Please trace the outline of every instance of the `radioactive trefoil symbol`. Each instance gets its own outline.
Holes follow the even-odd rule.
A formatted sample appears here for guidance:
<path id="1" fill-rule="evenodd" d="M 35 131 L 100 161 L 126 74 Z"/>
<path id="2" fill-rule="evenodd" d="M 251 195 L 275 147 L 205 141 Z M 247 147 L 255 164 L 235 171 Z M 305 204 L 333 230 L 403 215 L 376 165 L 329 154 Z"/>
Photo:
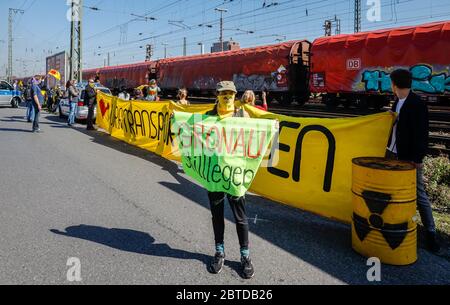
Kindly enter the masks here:
<path id="1" fill-rule="evenodd" d="M 394 224 L 385 224 L 382 216 L 385 210 L 388 206 L 392 198 L 390 194 L 370 191 L 363 191 L 362 196 L 371 214 L 369 218 L 366 219 L 354 213 L 354 224 L 355 230 L 360 241 L 363 242 L 370 232 L 375 229 L 380 230 L 384 238 L 392 250 L 394 250 L 402 244 L 407 234 L 408 223 Z"/>

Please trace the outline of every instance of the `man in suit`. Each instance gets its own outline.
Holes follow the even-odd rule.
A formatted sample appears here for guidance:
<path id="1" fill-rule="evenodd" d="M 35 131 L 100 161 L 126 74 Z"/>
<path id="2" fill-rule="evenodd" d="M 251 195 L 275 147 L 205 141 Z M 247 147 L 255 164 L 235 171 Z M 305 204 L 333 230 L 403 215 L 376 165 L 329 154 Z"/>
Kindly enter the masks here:
<path id="1" fill-rule="evenodd" d="M 417 203 L 419 212 L 424 226 L 426 230 L 426 240 L 428 250 L 434 253 L 438 253 L 441 249 L 436 236 L 436 229 L 430 202 L 426 193 L 423 178 L 423 160 L 427 152 L 429 140 L 429 128 L 428 109 L 426 105 L 419 96 L 412 92 L 412 75 L 408 70 L 398 69 L 391 73 L 392 88 L 397 100 L 393 106 L 392 111 L 398 114 L 393 131 L 387 153 L 388 157 L 399 160 L 412 162 L 416 165 L 417 171 Z"/>

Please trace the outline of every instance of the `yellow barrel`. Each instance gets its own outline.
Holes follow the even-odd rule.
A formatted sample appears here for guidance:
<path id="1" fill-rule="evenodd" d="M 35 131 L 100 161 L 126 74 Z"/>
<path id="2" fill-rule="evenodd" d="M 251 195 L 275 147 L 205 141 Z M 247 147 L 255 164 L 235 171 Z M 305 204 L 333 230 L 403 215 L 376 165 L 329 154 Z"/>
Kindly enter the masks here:
<path id="1" fill-rule="evenodd" d="M 352 246 L 355 251 L 366 257 L 378 257 L 384 264 L 399 265 L 406 265 L 413 264 L 417 259 L 417 225 L 414 219 L 416 214 L 416 169 L 413 163 L 385 159 L 381 158 L 366 157 L 353 159 L 353 182 L 352 187 L 353 197 Z"/>

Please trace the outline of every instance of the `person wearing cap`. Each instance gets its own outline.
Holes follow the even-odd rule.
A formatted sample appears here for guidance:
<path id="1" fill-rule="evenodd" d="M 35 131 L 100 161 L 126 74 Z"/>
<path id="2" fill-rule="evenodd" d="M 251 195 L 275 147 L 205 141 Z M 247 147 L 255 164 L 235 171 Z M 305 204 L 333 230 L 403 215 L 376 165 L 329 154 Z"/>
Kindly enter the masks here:
<path id="1" fill-rule="evenodd" d="M 236 197 L 220 192 L 208 192 L 212 216 L 212 220 L 215 239 L 215 255 L 208 267 L 209 273 L 218 274 L 222 270 L 225 258 L 224 239 L 224 210 L 225 194 L 227 198 L 235 218 L 238 239 L 239 239 L 241 259 L 241 275 L 246 279 L 251 279 L 254 275 L 254 268 L 249 255 L 249 241 L 248 237 L 249 227 L 245 207 L 245 196 L 240 197 Z M 233 82 L 229 81 L 224 81 L 217 84 L 217 102 L 214 109 L 206 114 L 220 117 L 220 119 L 224 119 L 232 117 L 243 117 L 245 114 L 245 110 L 241 111 L 235 111 L 235 99 L 237 92 L 236 88 Z"/>
<path id="2" fill-rule="evenodd" d="M 155 79 L 153 79 L 149 81 L 149 85 L 147 89 L 147 95 L 145 99 L 145 100 L 153 102 L 157 101 L 161 100 L 160 99 L 158 95 L 161 91 L 161 90 L 157 85 L 157 83 Z"/>

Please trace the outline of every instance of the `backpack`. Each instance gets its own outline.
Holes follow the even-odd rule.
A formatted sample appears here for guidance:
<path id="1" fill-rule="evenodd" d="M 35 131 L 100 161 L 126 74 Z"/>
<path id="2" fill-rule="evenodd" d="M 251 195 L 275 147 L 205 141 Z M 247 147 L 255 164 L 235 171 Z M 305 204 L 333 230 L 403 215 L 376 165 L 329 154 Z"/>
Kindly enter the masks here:
<path id="1" fill-rule="evenodd" d="M 24 95 L 25 99 L 27 100 L 31 100 L 32 98 L 32 88 L 31 86 L 27 86 L 29 87 L 25 90 Z"/>

